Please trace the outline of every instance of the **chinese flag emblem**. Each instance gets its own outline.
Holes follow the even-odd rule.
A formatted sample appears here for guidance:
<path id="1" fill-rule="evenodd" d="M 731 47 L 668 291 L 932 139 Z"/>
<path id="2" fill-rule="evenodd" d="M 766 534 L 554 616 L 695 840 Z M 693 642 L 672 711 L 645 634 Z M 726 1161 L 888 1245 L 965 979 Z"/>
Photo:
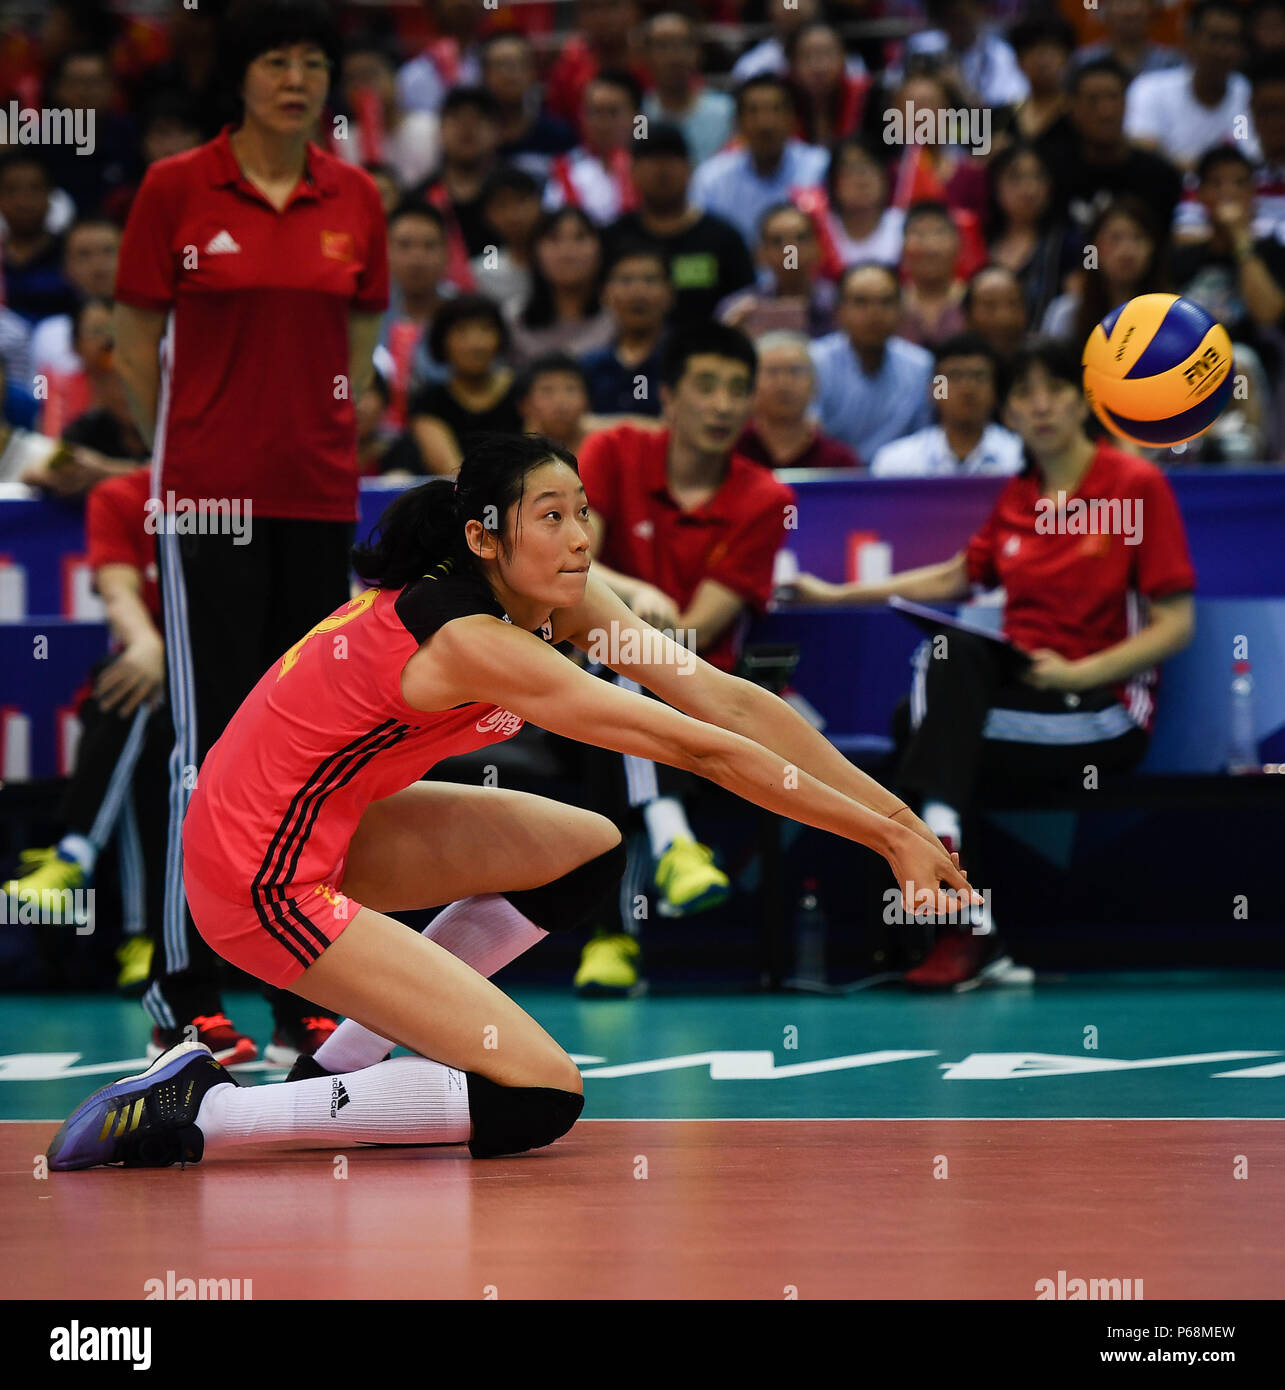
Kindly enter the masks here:
<path id="1" fill-rule="evenodd" d="M 321 246 L 323 257 L 344 261 L 353 260 L 353 241 L 352 234 L 348 232 L 322 230 L 321 235 Z"/>

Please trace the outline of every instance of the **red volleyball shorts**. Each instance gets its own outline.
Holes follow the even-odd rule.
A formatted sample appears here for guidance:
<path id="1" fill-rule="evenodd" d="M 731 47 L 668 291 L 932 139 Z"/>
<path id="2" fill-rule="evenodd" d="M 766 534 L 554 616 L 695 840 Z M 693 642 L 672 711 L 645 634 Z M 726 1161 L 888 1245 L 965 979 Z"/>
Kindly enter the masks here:
<path id="1" fill-rule="evenodd" d="M 194 923 L 203 938 L 215 952 L 245 972 L 277 987 L 288 987 L 337 939 L 362 906 L 339 890 L 346 865 L 344 861 L 322 882 L 269 889 L 259 894 L 257 900 L 247 894 L 233 897 L 213 886 L 184 859 L 184 887 Z"/>

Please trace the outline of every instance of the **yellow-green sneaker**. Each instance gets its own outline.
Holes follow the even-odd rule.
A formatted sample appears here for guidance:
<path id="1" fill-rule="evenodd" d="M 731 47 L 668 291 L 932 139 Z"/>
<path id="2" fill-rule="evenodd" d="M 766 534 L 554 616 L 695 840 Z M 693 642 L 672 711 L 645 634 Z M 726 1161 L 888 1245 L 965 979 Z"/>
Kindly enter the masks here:
<path id="1" fill-rule="evenodd" d="M 152 939 L 145 935 L 140 934 L 127 936 L 116 949 L 115 957 L 120 967 L 116 981 L 118 991 L 129 996 L 141 995 L 150 975 L 154 947 Z"/>
<path id="2" fill-rule="evenodd" d="M 582 953 L 581 962 L 574 978 L 574 987 L 583 996 L 634 996 L 646 990 L 645 982 L 640 981 L 636 962 L 640 952 L 638 942 L 628 934 L 599 932 L 587 943 Z"/>
<path id="3" fill-rule="evenodd" d="M 0 884 L 0 892 L 15 899 L 25 895 L 32 901 L 43 901 L 40 895 L 46 892 L 59 893 L 66 890 L 73 891 L 85 885 L 85 875 L 79 864 L 64 858 L 52 849 L 48 851 L 31 850 L 23 852 L 21 859 L 22 875 Z"/>
<path id="4" fill-rule="evenodd" d="M 672 918 L 693 915 L 718 905 L 729 896 L 731 880 L 715 866 L 713 850 L 689 838 L 680 836 L 675 839 L 661 857 L 655 870 L 655 884 L 661 895 L 657 902 L 657 910 L 661 916 Z"/>

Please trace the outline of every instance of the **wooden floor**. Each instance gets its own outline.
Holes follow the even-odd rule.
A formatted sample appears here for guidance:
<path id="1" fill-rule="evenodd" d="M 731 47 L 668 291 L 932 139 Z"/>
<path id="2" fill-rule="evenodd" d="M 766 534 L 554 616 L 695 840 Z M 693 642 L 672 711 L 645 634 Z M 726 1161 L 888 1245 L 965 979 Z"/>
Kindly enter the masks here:
<path id="1" fill-rule="evenodd" d="M 252 1279 L 252 1298 L 596 1298 L 761 1299 L 802 1298 L 1033 1299 L 1039 1279 L 1142 1279 L 1146 1300 L 1285 1297 L 1285 1126 L 1276 1121 L 1039 1121 L 879 1120 L 582 1121 L 560 1143 L 538 1154 L 476 1163 L 460 1148 L 348 1151 L 345 1174 L 330 1151 L 212 1160 L 184 1171 L 92 1171 L 33 1180 L 33 1162 L 54 1133 L 51 1123 L 0 1124 L 0 1209 L 4 1214 L 0 1298 L 141 1298 L 148 1279 Z M 1248 1179 L 1235 1178 L 1236 1155 L 1245 1155 Z"/>

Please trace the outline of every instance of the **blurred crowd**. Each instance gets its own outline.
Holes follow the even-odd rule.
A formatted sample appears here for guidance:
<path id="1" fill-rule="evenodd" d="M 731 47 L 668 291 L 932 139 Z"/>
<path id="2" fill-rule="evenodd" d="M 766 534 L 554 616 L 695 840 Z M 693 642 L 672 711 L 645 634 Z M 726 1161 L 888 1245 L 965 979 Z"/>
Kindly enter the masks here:
<path id="1" fill-rule="evenodd" d="M 367 475 L 453 472 L 472 429 L 529 429 L 576 447 L 607 417 L 657 422 L 661 356 L 672 334 L 714 317 L 741 329 L 760 347 L 760 374 L 738 451 L 766 467 L 855 467 L 879 474 L 1015 473 L 1022 445 L 999 418 L 1006 359 L 1035 332 L 1080 346 L 1108 310 L 1137 294 L 1165 290 L 1192 298 L 1229 328 L 1243 385 L 1215 428 L 1194 443 L 1148 454 L 1163 465 L 1278 462 L 1285 444 L 1281 325 L 1285 310 L 1285 0 L 1202 0 L 1186 6 L 1106 0 L 1097 8 L 968 0 L 772 0 L 694 5 L 598 0 L 488 8 L 469 0 L 336 8 L 346 37 L 316 140 L 374 176 L 387 212 L 391 300 L 376 347 L 377 375 L 358 405 L 360 466 Z M 96 0 L 55 0 L 0 27 L 0 104 L 93 110 L 95 150 L 20 143 L 15 128 L 0 155 L 0 352 L 5 384 L 0 473 L 73 494 L 147 456 L 112 371 L 111 309 L 116 252 L 133 197 L 149 164 L 203 143 L 236 117 L 215 67 L 221 0 L 134 16 Z M 968 385 L 945 401 L 932 385 L 944 375 Z"/>

